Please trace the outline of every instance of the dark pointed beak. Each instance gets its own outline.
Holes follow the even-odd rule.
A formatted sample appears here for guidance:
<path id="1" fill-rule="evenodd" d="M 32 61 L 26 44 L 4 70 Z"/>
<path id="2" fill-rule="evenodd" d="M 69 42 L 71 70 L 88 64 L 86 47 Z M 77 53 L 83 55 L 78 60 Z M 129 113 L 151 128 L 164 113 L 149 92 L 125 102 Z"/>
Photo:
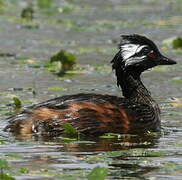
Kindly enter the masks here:
<path id="1" fill-rule="evenodd" d="M 158 65 L 170 65 L 177 64 L 177 62 L 166 57 L 162 55 L 158 58 Z"/>

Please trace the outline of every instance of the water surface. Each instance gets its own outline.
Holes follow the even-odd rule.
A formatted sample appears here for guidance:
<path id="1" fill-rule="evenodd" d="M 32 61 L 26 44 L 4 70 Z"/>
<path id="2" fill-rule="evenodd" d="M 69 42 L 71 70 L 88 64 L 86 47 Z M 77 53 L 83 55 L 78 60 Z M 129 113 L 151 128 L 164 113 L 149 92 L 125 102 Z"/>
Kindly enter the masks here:
<path id="1" fill-rule="evenodd" d="M 182 110 L 181 57 L 182 51 L 172 49 L 171 45 L 163 41 L 174 36 L 182 36 L 182 4 L 181 0 L 167 1 L 155 1 L 137 0 L 133 1 L 103 0 L 82 1 L 76 0 L 63 1 L 53 0 L 43 4 L 39 1 L 7 0 L 0 4 L 0 42 L 1 46 L 0 53 L 0 74 L 1 78 L 0 85 L 0 121 L 1 125 L 0 140 L 0 158 L 7 160 L 12 168 L 7 172 L 17 179 L 40 179 L 44 180 L 61 179 L 86 179 L 89 172 L 96 166 L 106 167 L 109 171 L 107 179 L 182 179 L 182 128 L 181 124 Z M 146 35 L 156 42 L 164 54 L 178 61 L 178 65 L 167 67 L 160 67 L 144 73 L 142 78 L 147 87 L 160 105 L 162 110 L 162 125 L 164 129 L 160 134 L 147 134 L 143 136 L 121 136 L 117 138 L 87 138 L 79 140 L 70 140 L 61 138 L 49 139 L 32 136 L 24 137 L 15 137 L 2 131 L 6 123 L 5 119 L 10 112 L 14 111 L 12 105 L 12 97 L 17 96 L 25 106 L 62 95 L 84 92 L 110 94 L 120 96 L 121 92 L 116 85 L 114 75 L 110 66 L 110 61 L 116 52 L 120 34 L 127 34 L 129 33 L 137 33 Z M 43 62 L 49 61 L 50 56 L 61 49 L 65 49 L 76 54 L 78 67 L 74 74 L 63 77 L 59 77 L 45 67 Z M 20 16 L 22 9 L 28 6 L 28 2 L 32 4 L 34 10 L 33 21 L 22 19 Z"/>

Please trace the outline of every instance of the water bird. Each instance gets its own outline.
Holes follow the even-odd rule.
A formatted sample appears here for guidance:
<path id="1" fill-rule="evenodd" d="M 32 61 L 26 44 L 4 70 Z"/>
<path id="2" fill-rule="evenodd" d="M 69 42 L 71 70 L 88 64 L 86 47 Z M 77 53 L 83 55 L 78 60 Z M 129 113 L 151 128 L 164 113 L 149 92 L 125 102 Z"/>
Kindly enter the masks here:
<path id="1" fill-rule="evenodd" d="M 68 123 L 74 127 L 79 132 L 88 135 L 99 135 L 110 132 L 117 133 L 144 133 L 148 131 L 159 131 L 161 127 L 160 113 L 160 109 L 158 105 L 152 97 L 150 93 L 143 84 L 140 77 L 142 72 L 159 65 L 169 65 L 176 64 L 176 62 L 162 55 L 157 47 L 152 40 L 148 39 L 147 37 L 136 34 L 130 35 L 122 35 L 121 41 L 119 45 L 119 50 L 112 60 L 111 63 L 117 79 L 117 84 L 121 89 L 124 97 L 120 97 L 109 95 L 95 94 L 91 93 L 87 94 L 82 93 L 71 95 L 67 95 L 49 100 L 26 108 L 15 114 L 8 117 L 8 124 L 5 128 L 5 131 L 20 135 L 31 134 L 33 133 L 43 135 L 58 136 L 64 134 L 65 130 L 63 126 L 64 123 Z"/>

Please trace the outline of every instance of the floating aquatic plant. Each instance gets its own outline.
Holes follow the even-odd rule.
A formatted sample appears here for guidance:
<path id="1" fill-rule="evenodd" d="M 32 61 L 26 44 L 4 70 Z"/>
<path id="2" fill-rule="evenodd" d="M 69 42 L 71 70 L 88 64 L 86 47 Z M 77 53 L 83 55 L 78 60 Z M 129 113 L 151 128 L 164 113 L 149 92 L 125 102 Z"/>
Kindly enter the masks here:
<path id="1" fill-rule="evenodd" d="M 174 39 L 172 43 L 173 48 L 176 49 L 182 48 L 182 38 L 180 37 L 178 37 Z"/>
<path id="2" fill-rule="evenodd" d="M 63 123 L 63 125 L 62 125 L 64 129 L 65 133 L 68 137 L 79 137 L 79 133 L 78 132 L 70 123 Z"/>
<path id="3" fill-rule="evenodd" d="M 15 109 L 20 109 L 22 106 L 21 100 L 19 98 L 15 97 L 13 97 L 14 105 L 15 105 Z"/>
<path id="4" fill-rule="evenodd" d="M 47 9 L 52 7 L 53 0 L 37 0 L 37 4 L 39 8 L 44 9 L 46 9 L 47 7 Z"/>
<path id="5" fill-rule="evenodd" d="M 8 162 L 4 159 L 0 159 L 0 179 L 3 180 L 14 180 L 16 179 L 12 177 L 7 175 L 4 171 L 10 169 L 10 166 Z"/>
<path id="6" fill-rule="evenodd" d="M 33 4 L 30 4 L 22 10 L 21 14 L 21 18 L 23 18 L 27 20 L 33 20 L 34 11 L 32 5 Z"/>
<path id="7" fill-rule="evenodd" d="M 90 172 L 88 176 L 88 180 L 104 180 L 106 177 L 108 173 L 108 169 L 104 167 L 100 167 L 98 166 L 96 167 Z"/>
<path id="8" fill-rule="evenodd" d="M 65 50 L 60 50 L 59 52 L 54 55 L 50 58 L 50 62 L 52 63 L 56 62 L 57 63 L 58 71 L 58 75 L 64 75 L 67 71 L 72 70 L 73 70 L 74 66 L 76 63 L 76 56 L 72 53 L 69 52 Z"/>

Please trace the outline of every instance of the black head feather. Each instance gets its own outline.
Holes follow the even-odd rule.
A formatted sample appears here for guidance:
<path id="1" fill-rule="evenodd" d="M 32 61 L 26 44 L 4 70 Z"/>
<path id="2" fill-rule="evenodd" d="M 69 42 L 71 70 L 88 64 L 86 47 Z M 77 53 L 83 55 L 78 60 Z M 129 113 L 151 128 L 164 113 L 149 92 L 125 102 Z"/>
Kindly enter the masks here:
<path id="1" fill-rule="evenodd" d="M 147 38 L 147 37 L 136 34 L 131 34 L 133 35 L 121 35 L 122 38 L 120 43 L 119 45 L 120 47 L 125 44 L 137 44 L 144 45 L 148 45 L 156 51 L 159 52 L 158 48 L 157 47 L 154 43 L 154 42 Z"/>
<path id="2" fill-rule="evenodd" d="M 120 36 L 122 37 L 121 41 L 119 45 L 120 48 L 119 51 L 114 57 L 111 62 L 112 64 L 112 68 L 115 70 L 117 78 L 117 85 L 121 85 L 123 78 L 124 77 L 131 75 L 132 75 L 134 79 L 139 78 L 140 74 L 144 71 L 155 66 L 160 65 L 166 65 L 175 64 L 176 62 L 167 58 L 160 53 L 157 47 L 154 43 L 154 42 L 144 36 L 138 35 L 139 34 L 135 34 L 131 35 L 124 35 Z"/>
<path id="3" fill-rule="evenodd" d="M 124 68 L 124 63 L 122 63 L 124 60 L 122 54 L 123 46 L 126 45 L 132 44 L 134 45 L 138 45 L 143 46 L 141 45 L 146 45 L 156 52 L 157 54 L 161 54 L 160 53 L 156 45 L 149 39 L 144 36 L 138 35 L 139 34 L 135 34 L 131 35 L 121 35 L 122 38 L 119 45 L 119 49 L 120 49 L 118 53 L 115 56 L 111 62 L 112 64 L 113 62 L 113 69 L 115 69 L 119 66 Z M 135 53 L 134 51 L 133 53 Z"/>

